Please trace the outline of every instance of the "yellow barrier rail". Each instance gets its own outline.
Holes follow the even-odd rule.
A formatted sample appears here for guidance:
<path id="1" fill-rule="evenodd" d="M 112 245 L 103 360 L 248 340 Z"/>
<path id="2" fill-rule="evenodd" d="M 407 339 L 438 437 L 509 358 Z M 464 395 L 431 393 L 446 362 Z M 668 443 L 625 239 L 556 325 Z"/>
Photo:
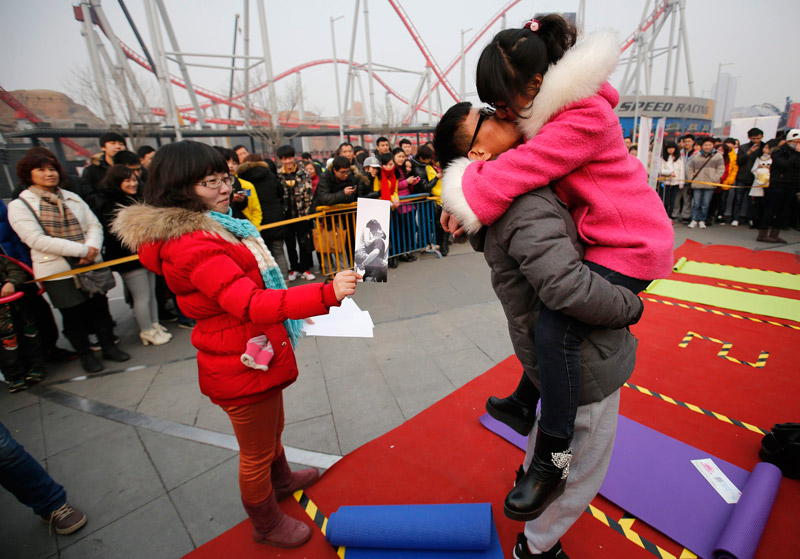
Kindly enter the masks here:
<path id="1" fill-rule="evenodd" d="M 339 246 L 335 244 L 344 242 L 343 249 L 337 253 L 317 251 L 317 243 L 315 238 L 315 249 L 320 255 L 323 275 L 332 275 L 339 271 L 352 267 L 353 257 L 352 251 L 353 244 L 351 236 L 355 223 L 355 214 L 357 203 L 351 203 L 334 206 L 319 206 L 316 213 L 300 217 L 262 225 L 258 227 L 259 231 L 283 226 L 304 221 L 315 220 L 318 229 L 322 223 L 326 235 L 318 234 L 320 238 L 328 236 L 327 220 L 331 219 L 341 227 L 348 224 L 344 216 L 352 215 L 352 227 L 345 227 L 343 236 L 334 238 L 334 247 Z M 49 281 L 77 275 L 83 273 L 134 261 L 139 259 L 139 255 L 133 255 L 123 258 L 102 262 L 31 280 L 25 283 Z M 439 200 L 439 197 L 427 197 L 426 200 Z M 335 233 L 335 224 L 332 229 Z"/>

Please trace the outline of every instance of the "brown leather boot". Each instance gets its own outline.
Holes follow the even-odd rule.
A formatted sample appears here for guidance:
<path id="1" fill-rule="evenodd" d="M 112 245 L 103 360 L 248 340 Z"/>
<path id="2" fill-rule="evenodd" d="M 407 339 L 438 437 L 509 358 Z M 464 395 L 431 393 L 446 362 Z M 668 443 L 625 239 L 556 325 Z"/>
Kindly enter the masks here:
<path id="1" fill-rule="evenodd" d="M 304 523 L 282 513 L 273 492 L 267 501 L 257 505 L 250 505 L 243 501 L 243 505 L 253 525 L 253 538 L 256 542 L 283 548 L 290 548 L 299 547 L 311 538 L 311 529 Z"/>
<path id="2" fill-rule="evenodd" d="M 771 228 L 769 231 L 769 242 L 785 244 L 788 242 L 778 235 L 780 231 L 778 228 Z"/>
<path id="3" fill-rule="evenodd" d="M 776 242 L 772 240 L 771 241 L 769 234 L 769 230 L 767 229 L 759 229 L 758 234 L 756 241 L 759 242 L 767 242 L 765 243 Z"/>
<path id="4" fill-rule="evenodd" d="M 316 482 L 319 477 L 319 472 L 314 468 L 309 468 L 293 472 L 290 468 L 285 456 L 285 450 L 279 456 L 274 459 L 271 468 L 271 478 L 276 498 L 279 502 L 291 495 L 299 489 L 304 489 Z"/>

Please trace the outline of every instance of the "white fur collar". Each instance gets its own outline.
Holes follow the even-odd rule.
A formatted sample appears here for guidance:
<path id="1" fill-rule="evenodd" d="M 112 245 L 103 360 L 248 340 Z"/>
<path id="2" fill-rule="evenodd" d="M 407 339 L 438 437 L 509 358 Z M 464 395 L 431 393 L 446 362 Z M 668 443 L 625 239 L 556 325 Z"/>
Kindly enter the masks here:
<path id="1" fill-rule="evenodd" d="M 611 31 L 599 31 L 591 34 L 567 51 L 560 61 L 550 67 L 544 77 L 541 88 L 528 113 L 518 120 L 518 126 L 527 138 L 534 137 L 542 127 L 561 109 L 581 99 L 595 95 L 615 70 L 620 52 L 619 42 L 615 33 Z"/>

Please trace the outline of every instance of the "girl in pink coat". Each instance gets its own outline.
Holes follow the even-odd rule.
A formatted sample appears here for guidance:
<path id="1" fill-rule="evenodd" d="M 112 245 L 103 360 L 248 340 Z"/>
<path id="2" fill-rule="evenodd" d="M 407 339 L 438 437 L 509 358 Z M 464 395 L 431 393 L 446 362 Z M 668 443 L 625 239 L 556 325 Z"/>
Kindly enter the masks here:
<path id="1" fill-rule="evenodd" d="M 448 167 L 443 177 L 442 198 L 447 215 L 442 218 L 443 225 L 455 218 L 469 234 L 499 219 L 516 197 L 551 184 L 572 215 L 585 251 L 586 265 L 611 282 L 638 293 L 654 279 L 666 277 L 672 271 L 673 229 L 657 193 L 649 187 L 645 167 L 625 149 L 621 126 L 614 110 L 620 96 L 607 80 L 617 65 L 619 45 L 613 33 L 597 32 L 576 45 L 576 31 L 563 17 L 554 13 L 526 23 L 523 28 L 500 31 L 481 53 L 476 74 L 478 94 L 491 107 L 483 111 L 477 127 L 487 118 L 516 119 L 526 141 L 492 161 L 456 160 Z M 527 521 L 536 518 L 563 492 L 571 454 L 570 446 L 579 396 L 581 365 L 579 345 L 593 326 L 561 313 L 557 307 L 544 309 L 536 326 L 536 346 L 541 385 L 542 408 L 532 465 L 506 499 L 505 512 L 510 518 Z M 464 137 L 464 153 L 473 150 Z M 525 407 L 535 407 L 536 402 L 524 402 Z"/>

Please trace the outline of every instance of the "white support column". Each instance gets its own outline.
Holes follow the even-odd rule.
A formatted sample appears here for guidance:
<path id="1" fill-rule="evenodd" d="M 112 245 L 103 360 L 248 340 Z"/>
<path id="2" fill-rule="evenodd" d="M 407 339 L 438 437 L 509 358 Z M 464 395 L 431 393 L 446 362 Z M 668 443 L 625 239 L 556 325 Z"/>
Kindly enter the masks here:
<path id="1" fill-rule="evenodd" d="M 337 105 L 337 111 L 339 126 L 339 134 L 340 142 L 344 142 L 343 124 L 340 89 L 339 82 L 338 67 L 336 51 L 335 32 L 334 23 L 345 16 L 340 16 L 334 19 L 331 15 L 330 20 L 331 34 L 333 53 L 333 63 L 335 82 Z"/>
<path id="2" fill-rule="evenodd" d="M 136 110 L 143 122 L 153 122 L 153 117 L 149 108 L 149 104 L 139 83 L 129 66 L 127 59 L 112 28 L 101 7 L 99 0 L 90 0 L 101 24 L 115 52 L 118 67 L 122 70 L 124 76 L 119 78 L 118 82 L 124 84 L 124 77 L 128 80 L 138 100 L 138 107 Z M 127 88 L 123 92 L 127 99 Z"/>
<path id="3" fill-rule="evenodd" d="M 355 44 L 357 35 L 358 22 L 359 14 L 360 0 L 356 0 L 355 4 L 354 19 L 351 39 L 351 43 L 349 55 L 347 76 L 345 90 L 345 94 L 343 110 L 345 115 L 345 120 L 347 117 L 347 113 L 351 100 L 351 92 L 354 86 L 353 80 L 354 76 L 353 64 Z M 355 97 L 353 92 L 352 99 Z"/>
<path id="4" fill-rule="evenodd" d="M 201 128 L 206 128 L 207 126 L 203 112 L 200 106 L 186 65 L 184 62 L 176 36 L 171 24 L 168 13 L 162 0 L 155 0 L 162 18 L 164 26 L 177 60 L 183 79 L 197 118 Z"/>
<path id="5" fill-rule="evenodd" d="M 670 73 L 672 65 L 672 61 L 673 51 L 675 47 L 674 42 L 675 25 L 677 16 L 674 7 L 674 3 L 670 3 L 668 9 L 668 13 L 666 17 L 670 17 L 670 27 L 669 42 L 667 62 L 665 77 L 663 94 L 664 96 L 668 95 Z"/>
<path id="6" fill-rule="evenodd" d="M 250 75 L 250 57 L 249 16 L 249 0 L 244 0 L 243 18 L 244 32 L 244 53 L 245 57 L 244 72 L 244 98 L 245 112 L 244 127 L 247 131 L 251 126 L 251 109 L 249 93 L 250 87 L 249 79 Z"/>
<path id="7" fill-rule="evenodd" d="M 153 4 L 153 0 L 144 0 L 145 11 L 148 24 L 150 30 L 154 61 L 157 67 L 156 70 L 161 91 L 167 121 L 173 126 L 178 140 L 182 139 L 177 108 L 173 98 L 169 82 L 168 69 L 161 39 L 160 26 L 158 18 Z"/>
<path id="8" fill-rule="evenodd" d="M 272 127 L 277 130 L 280 125 L 277 104 L 277 94 L 274 81 L 271 59 L 271 55 L 264 3 L 264 0 L 257 0 L 259 22 L 260 26 L 265 68 L 269 94 L 269 103 Z"/>
<path id="9" fill-rule="evenodd" d="M 306 117 L 304 107 L 304 99 L 301 72 L 296 72 L 296 90 L 298 109 L 298 114 L 300 122 L 305 122 Z M 309 138 L 304 136 L 301 139 L 301 145 L 302 151 L 310 151 L 309 147 Z"/>
<path id="10" fill-rule="evenodd" d="M 694 97 L 694 86 L 691 65 L 691 60 L 689 50 L 689 46 L 686 33 L 685 4 L 685 0 L 680 0 L 680 32 L 683 38 L 685 59 L 687 70 L 687 77 L 689 89 L 689 93 L 691 97 Z"/>
<path id="11" fill-rule="evenodd" d="M 127 110 L 127 119 L 129 123 L 135 122 L 136 112 L 134 105 L 127 89 L 124 73 L 121 68 L 115 65 L 111 59 L 97 33 L 92 29 L 93 38 L 96 42 L 101 60 L 105 65 L 108 70 L 117 89 L 121 95 Z"/>
<path id="12" fill-rule="evenodd" d="M 114 119 L 113 110 L 111 106 L 105 79 L 105 75 L 102 69 L 97 49 L 91 21 L 92 22 L 88 0 L 80 3 L 83 17 L 82 28 L 82 34 L 85 38 L 96 86 L 101 99 L 99 99 L 105 120 L 109 125 L 113 124 Z"/>
<path id="13" fill-rule="evenodd" d="M 365 24 L 366 46 L 368 73 L 368 86 L 370 102 L 370 112 L 368 122 L 369 124 L 375 126 L 376 121 L 374 85 L 374 81 L 371 52 L 371 45 L 369 27 L 369 21 L 368 0 L 364 0 L 364 14 Z"/>
<path id="14" fill-rule="evenodd" d="M 432 114 L 433 113 L 432 106 L 432 99 L 433 93 L 432 84 L 432 80 L 430 68 L 429 67 L 426 73 L 427 74 L 428 96 L 428 126 L 432 126 Z"/>

